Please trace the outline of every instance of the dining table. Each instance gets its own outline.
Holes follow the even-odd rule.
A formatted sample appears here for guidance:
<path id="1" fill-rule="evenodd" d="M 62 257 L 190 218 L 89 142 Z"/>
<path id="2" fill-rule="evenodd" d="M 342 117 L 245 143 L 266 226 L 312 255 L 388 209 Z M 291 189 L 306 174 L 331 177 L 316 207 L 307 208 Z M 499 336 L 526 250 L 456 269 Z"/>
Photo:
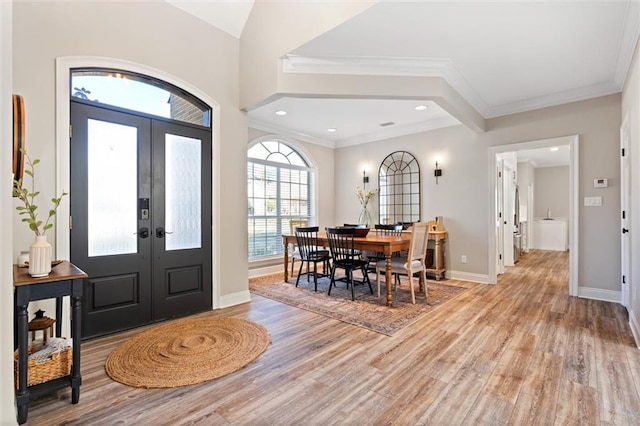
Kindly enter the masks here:
<path id="1" fill-rule="evenodd" d="M 393 306 L 392 285 L 392 276 L 391 259 L 394 253 L 404 251 L 409 249 L 411 240 L 411 234 L 403 232 L 401 236 L 379 235 L 371 233 L 364 237 L 354 237 L 354 249 L 363 251 L 367 251 L 383 253 L 385 257 L 386 304 L 388 306 Z M 295 245 L 296 241 L 295 235 L 287 234 L 283 234 L 282 238 L 284 246 L 284 281 L 288 281 L 289 275 L 288 271 L 289 255 L 289 246 Z M 329 245 L 326 233 L 320 232 L 318 235 L 317 246 L 328 247 Z M 422 282 L 422 275 L 419 282 L 421 286 L 427 284 Z"/>

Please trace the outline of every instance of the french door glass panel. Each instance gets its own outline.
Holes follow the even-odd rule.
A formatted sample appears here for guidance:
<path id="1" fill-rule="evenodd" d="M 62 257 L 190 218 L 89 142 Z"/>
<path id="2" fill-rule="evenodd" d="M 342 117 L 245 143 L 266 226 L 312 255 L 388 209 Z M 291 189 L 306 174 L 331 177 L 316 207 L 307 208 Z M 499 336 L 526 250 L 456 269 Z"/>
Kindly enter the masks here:
<path id="1" fill-rule="evenodd" d="M 165 246 L 166 251 L 175 250 L 201 248 L 202 241 L 201 212 L 202 203 L 201 184 L 201 140 L 172 134 L 165 134 L 165 228 L 167 232 Z"/>
<path id="2" fill-rule="evenodd" d="M 137 253 L 137 219 L 138 133 L 136 127 L 89 119 L 88 124 L 88 251 L 88 257 Z"/>

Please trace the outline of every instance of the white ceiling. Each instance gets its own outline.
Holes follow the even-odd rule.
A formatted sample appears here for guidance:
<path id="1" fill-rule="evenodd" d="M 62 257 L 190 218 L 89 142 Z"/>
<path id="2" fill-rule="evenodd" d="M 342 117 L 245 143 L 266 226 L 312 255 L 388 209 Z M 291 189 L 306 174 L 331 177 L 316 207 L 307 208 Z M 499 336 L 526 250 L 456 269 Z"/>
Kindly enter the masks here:
<path id="1" fill-rule="evenodd" d="M 530 1 L 485 2 L 381 1 L 353 18 L 290 52 L 287 62 L 295 72 L 313 72 L 314 67 L 322 63 L 322 72 L 383 75 L 443 76 L 483 117 L 488 118 L 621 92 L 639 32 L 638 1 Z M 381 131 L 380 122 L 393 121 L 399 135 L 438 125 L 449 126 L 454 122 L 441 117 L 443 112 L 434 105 L 418 119 L 412 107 L 416 101 L 306 98 L 283 98 L 251 110 L 248 114 L 251 123 L 257 127 L 338 146 L 366 142 L 391 136 L 391 127 Z M 235 26 L 242 29 L 248 15 L 247 0 L 228 3 L 230 7 L 244 6 L 246 14 L 237 14 L 240 23 Z M 219 13 L 206 14 L 202 10 L 195 14 L 217 26 L 222 25 Z M 207 4 L 218 9 L 226 2 L 186 2 L 192 6 L 204 9 Z M 285 109 L 289 115 L 281 117 L 274 114 L 275 109 Z M 332 135 L 325 131 L 327 127 L 338 128 Z M 172 4 L 185 2 L 171 0 Z"/>
<path id="2" fill-rule="evenodd" d="M 357 99 L 305 98 L 284 97 L 248 113 L 253 126 L 267 131 L 278 132 L 285 129 L 306 140 L 322 144 L 322 141 L 328 141 L 336 145 L 345 146 L 351 144 L 364 143 L 389 137 L 420 132 L 460 124 L 457 120 L 432 101 L 403 100 Z M 287 111 L 285 116 L 276 115 L 275 111 Z M 427 106 L 426 110 L 415 110 L 416 106 Z M 329 127 L 337 130 L 334 132 L 328 131 Z"/>
<path id="3" fill-rule="evenodd" d="M 555 152 L 549 148 L 543 148 L 527 150 L 521 150 L 517 151 L 517 158 L 518 162 L 528 162 L 536 168 L 568 166 L 570 163 L 570 148 L 568 144 L 555 147 L 558 148 Z"/>

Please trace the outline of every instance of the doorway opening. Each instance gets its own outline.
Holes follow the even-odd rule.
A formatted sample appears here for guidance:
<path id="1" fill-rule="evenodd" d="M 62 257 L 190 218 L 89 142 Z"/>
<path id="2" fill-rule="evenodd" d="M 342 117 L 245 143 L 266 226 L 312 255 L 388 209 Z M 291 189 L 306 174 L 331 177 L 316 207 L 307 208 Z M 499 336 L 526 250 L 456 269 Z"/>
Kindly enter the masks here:
<path id="1" fill-rule="evenodd" d="M 489 149 L 490 180 L 490 197 L 493 201 L 490 205 L 489 238 L 489 282 L 493 284 L 497 283 L 497 275 L 503 272 L 505 267 L 513 265 L 517 262 L 517 252 L 537 246 L 545 248 L 543 234 L 538 225 L 543 224 L 565 227 L 563 231 L 552 232 L 552 236 L 567 236 L 559 241 L 553 240 L 553 244 L 565 245 L 569 252 L 569 294 L 576 297 L 578 293 L 578 231 L 579 227 L 578 178 L 578 135 L 493 147 Z M 567 164 L 558 164 L 554 171 L 568 178 L 567 196 L 568 200 L 566 207 L 554 207 L 556 218 L 549 206 L 550 200 L 536 200 L 535 179 L 518 180 L 518 157 L 522 159 L 551 149 L 559 151 L 566 150 Z M 568 170 L 562 169 L 568 166 Z"/>

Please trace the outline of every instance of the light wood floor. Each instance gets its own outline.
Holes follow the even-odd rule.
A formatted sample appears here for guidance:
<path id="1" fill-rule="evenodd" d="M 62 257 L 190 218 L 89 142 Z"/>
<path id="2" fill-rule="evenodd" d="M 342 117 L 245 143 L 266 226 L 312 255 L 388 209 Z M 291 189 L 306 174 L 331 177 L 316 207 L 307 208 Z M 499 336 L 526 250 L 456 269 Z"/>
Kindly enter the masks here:
<path id="1" fill-rule="evenodd" d="M 46 397 L 31 404 L 28 425 L 197 424 L 286 425 L 417 424 L 452 425 L 604 424 L 609 425 L 640 424 L 640 352 L 634 345 L 625 309 L 615 304 L 568 297 L 568 254 L 535 250 L 500 278 L 497 286 L 482 285 L 454 299 L 391 338 L 254 295 L 252 303 L 206 314 L 244 317 L 267 326 L 273 342 L 267 351 L 254 363 L 239 372 L 205 384 L 166 390 L 134 389 L 109 380 L 102 367 L 108 352 L 134 332 L 128 332 L 82 344 L 82 385 L 79 405 L 69 405 L 70 391 L 60 391 L 57 397 Z"/>

